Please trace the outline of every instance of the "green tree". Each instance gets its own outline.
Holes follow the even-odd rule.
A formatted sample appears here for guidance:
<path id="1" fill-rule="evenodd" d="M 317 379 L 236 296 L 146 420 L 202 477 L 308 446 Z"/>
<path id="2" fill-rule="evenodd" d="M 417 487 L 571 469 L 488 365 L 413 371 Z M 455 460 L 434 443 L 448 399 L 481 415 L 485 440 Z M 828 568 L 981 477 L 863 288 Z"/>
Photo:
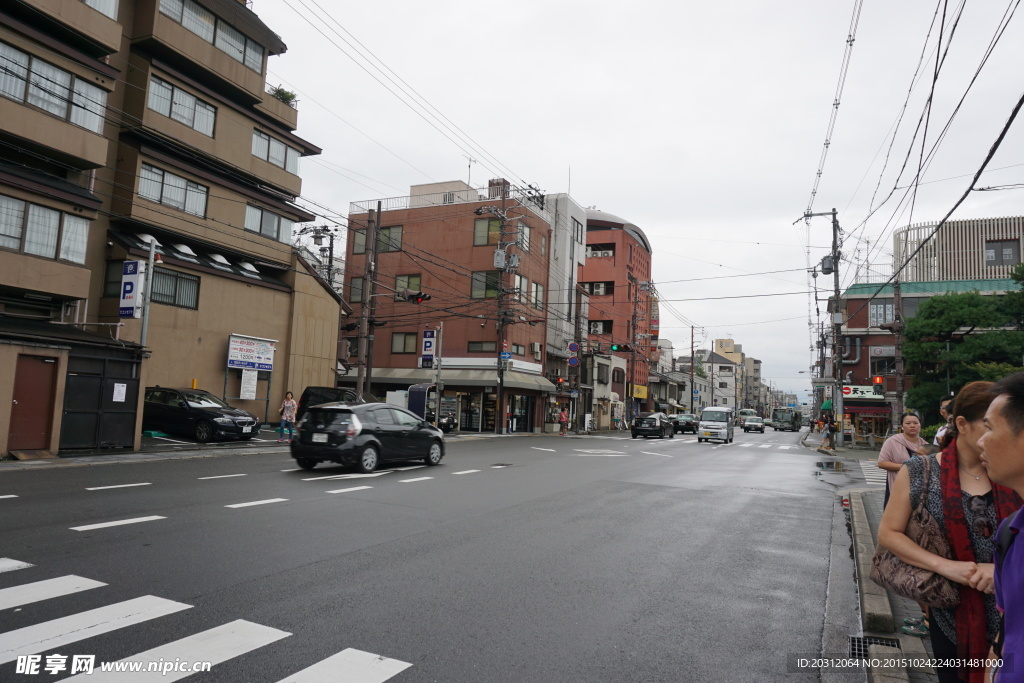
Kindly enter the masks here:
<path id="1" fill-rule="evenodd" d="M 947 395 L 947 384 L 953 392 L 971 381 L 986 379 L 1007 368 L 1016 368 L 1024 354 L 1024 336 L 1019 329 L 1013 329 L 1015 322 L 1003 299 L 992 296 L 984 296 L 976 292 L 949 294 L 933 297 L 922 303 L 915 317 L 906 321 L 903 349 L 907 374 L 914 376 L 914 385 L 908 392 L 908 404 L 924 411 L 926 424 L 940 420 L 937 410 L 941 398 Z"/>
<path id="2" fill-rule="evenodd" d="M 1016 265 L 1011 274 L 1011 278 L 1015 283 L 1017 287 L 1017 291 L 1009 291 L 1005 296 L 1003 300 L 1006 310 L 1018 330 L 1024 330 L 1024 263 Z"/>

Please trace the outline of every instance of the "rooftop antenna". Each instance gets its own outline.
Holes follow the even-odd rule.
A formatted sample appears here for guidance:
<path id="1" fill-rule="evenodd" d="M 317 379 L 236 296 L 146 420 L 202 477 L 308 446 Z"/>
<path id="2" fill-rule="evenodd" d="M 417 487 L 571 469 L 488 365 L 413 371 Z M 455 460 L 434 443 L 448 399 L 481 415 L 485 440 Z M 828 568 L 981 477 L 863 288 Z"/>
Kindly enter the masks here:
<path id="1" fill-rule="evenodd" d="M 467 177 L 467 184 L 472 188 L 471 181 L 471 172 L 472 164 L 477 162 L 477 160 L 468 155 L 463 155 L 468 161 L 467 168 L 468 166 Z"/>

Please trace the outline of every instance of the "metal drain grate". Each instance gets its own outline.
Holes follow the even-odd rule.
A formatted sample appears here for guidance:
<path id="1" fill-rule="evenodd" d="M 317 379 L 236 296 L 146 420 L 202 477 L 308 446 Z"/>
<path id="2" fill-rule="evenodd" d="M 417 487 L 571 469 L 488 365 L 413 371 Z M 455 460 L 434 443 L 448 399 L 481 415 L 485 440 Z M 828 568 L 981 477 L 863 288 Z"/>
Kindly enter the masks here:
<path id="1" fill-rule="evenodd" d="M 857 637 L 851 636 L 849 655 L 852 658 L 868 658 L 869 655 L 868 650 L 868 645 L 881 645 L 900 649 L 900 641 L 896 639 L 876 637 Z"/>

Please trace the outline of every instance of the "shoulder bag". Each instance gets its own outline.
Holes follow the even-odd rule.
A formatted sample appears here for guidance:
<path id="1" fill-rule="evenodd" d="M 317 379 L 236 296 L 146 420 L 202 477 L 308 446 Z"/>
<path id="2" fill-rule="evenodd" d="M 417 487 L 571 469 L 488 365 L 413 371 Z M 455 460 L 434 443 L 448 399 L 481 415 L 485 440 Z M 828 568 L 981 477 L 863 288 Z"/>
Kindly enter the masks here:
<path id="1" fill-rule="evenodd" d="M 934 607 L 947 609 L 957 606 L 960 600 L 959 585 L 939 574 L 904 562 L 886 548 L 878 546 L 873 557 L 870 575 L 871 580 L 880 586 L 903 597 Z M 926 507 L 928 488 L 931 484 L 930 474 L 932 458 L 925 456 L 924 461 L 924 476 L 925 486 L 918 504 L 912 511 L 904 534 L 923 549 L 947 559 L 951 559 L 951 549 L 943 529 Z"/>

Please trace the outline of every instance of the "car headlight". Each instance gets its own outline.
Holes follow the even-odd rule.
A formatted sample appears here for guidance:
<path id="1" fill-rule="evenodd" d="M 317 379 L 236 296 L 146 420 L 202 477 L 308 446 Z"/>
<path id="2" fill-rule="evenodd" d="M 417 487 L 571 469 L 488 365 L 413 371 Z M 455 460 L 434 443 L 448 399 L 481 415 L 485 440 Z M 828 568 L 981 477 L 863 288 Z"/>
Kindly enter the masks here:
<path id="1" fill-rule="evenodd" d="M 225 417 L 218 417 L 213 420 L 215 423 L 223 425 L 232 425 L 235 423 L 232 419 Z"/>

